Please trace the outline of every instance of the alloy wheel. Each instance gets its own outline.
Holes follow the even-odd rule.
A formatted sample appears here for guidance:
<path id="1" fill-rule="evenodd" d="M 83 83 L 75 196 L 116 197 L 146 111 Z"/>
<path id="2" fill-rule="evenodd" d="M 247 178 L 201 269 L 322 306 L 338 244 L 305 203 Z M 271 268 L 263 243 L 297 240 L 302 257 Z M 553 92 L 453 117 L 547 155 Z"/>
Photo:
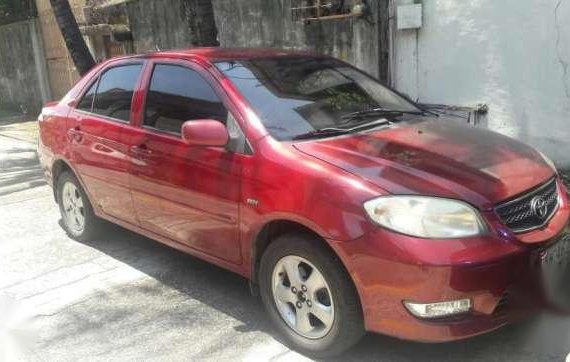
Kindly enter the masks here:
<path id="1" fill-rule="evenodd" d="M 80 235 L 83 231 L 85 227 L 85 211 L 82 196 L 78 188 L 73 183 L 68 181 L 64 185 L 62 189 L 62 199 L 63 211 L 65 222 L 71 232 L 76 235 Z"/>
<path id="2" fill-rule="evenodd" d="M 309 261 L 299 256 L 291 255 L 281 258 L 275 265 L 272 277 L 272 290 L 275 304 L 280 315 L 289 327 L 301 336 L 312 339 L 318 339 L 327 335 L 333 325 L 335 315 L 334 305 L 330 289 L 322 273 Z"/>

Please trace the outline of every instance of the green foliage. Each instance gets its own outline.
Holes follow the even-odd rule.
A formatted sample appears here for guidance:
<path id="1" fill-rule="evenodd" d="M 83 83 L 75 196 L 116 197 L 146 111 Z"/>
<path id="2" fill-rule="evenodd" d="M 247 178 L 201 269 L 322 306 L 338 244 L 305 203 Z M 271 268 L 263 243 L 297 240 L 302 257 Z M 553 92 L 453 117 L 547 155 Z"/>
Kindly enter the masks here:
<path id="1" fill-rule="evenodd" d="M 36 16 L 36 9 L 34 0 L 0 0 L 0 25 L 2 25 L 14 22 L 28 19 Z"/>
<path id="2" fill-rule="evenodd" d="M 332 88 L 330 88 L 325 91 L 327 95 L 326 104 L 332 108 L 336 110 L 350 109 L 362 107 L 363 104 L 375 104 L 369 98 L 361 94 L 354 92 L 345 91 Z"/>

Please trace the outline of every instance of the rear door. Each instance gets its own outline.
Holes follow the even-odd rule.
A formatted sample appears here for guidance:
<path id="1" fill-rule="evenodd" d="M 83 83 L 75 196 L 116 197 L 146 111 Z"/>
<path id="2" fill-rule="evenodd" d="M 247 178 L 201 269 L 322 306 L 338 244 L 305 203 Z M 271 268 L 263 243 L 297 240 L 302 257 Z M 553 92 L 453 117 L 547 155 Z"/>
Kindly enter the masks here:
<path id="1" fill-rule="evenodd" d="M 212 85 L 214 79 L 205 71 L 191 62 L 165 61 L 149 63 L 146 82 L 148 90 L 140 115 L 140 128 L 129 137 L 133 148 L 132 179 L 131 184 L 134 203 L 141 227 L 200 251 L 236 264 L 242 262 L 238 233 L 238 219 L 240 196 L 242 162 L 246 156 L 243 151 L 244 138 L 233 117 Z M 203 147 L 189 146 L 183 141 L 179 132 L 184 121 L 196 119 L 216 119 L 232 128 L 230 134 L 239 135 L 226 147 Z"/>
<path id="2" fill-rule="evenodd" d="M 133 204 L 129 188 L 129 172 L 130 164 L 128 147 L 125 141 L 125 129 L 130 128 L 131 114 L 131 106 L 134 90 L 139 79 L 143 64 L 142 62 L 129 62 L 113 65 L 105 69 L 87 88 L 77 105 L 70 113 L 67 124 L 68 130 L 68 135 L 71 145 L 71 157 L 94 205 L 108 215 L 133 224 L 137 223 Z"/>

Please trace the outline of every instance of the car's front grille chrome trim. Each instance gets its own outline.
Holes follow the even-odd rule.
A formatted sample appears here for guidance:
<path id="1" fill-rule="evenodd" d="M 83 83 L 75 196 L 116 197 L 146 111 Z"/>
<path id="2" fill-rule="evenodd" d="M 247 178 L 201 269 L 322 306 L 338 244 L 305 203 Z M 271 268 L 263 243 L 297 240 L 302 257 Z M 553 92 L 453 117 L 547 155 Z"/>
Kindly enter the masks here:
<path id="1" fill-rule="evenodd" d="M 495 211 L 501 221 L 515 233 L 519 233 L 531 231 L 545 226 L 552 218 L 558 209 L 559 205 L 559 198 L 556 177 L 552 179 L 536 188 L 516 198 L 499 204 L 495 207 Z M 541 219 L 533 210 L 532 203 L 538 197 L 544 202 L 545 214 Z"/>

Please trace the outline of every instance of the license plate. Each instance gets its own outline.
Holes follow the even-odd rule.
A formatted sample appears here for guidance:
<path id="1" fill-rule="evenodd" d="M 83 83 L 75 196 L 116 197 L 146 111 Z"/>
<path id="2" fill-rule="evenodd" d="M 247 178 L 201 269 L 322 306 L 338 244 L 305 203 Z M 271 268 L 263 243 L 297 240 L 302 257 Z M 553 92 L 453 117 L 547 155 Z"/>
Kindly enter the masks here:
<path id="1" fill-rule="evenodd" d="M 566 233 L 558 238 L 557 242 L 548 248 L 541 254 L 541 258 L 542 264 L 544 268 L 552 269 L 567 269 L 570 264 L 570 234 Z"/>
<path id="2" fill-rule="evenodd" d="M 570 234 L 565 233 L 551 246 L 543 251 L 540 255 L 541 259 L 543 282 L 546 295 L 551 303 L 557 306 L 565 309 L 570 307 Z"/>

